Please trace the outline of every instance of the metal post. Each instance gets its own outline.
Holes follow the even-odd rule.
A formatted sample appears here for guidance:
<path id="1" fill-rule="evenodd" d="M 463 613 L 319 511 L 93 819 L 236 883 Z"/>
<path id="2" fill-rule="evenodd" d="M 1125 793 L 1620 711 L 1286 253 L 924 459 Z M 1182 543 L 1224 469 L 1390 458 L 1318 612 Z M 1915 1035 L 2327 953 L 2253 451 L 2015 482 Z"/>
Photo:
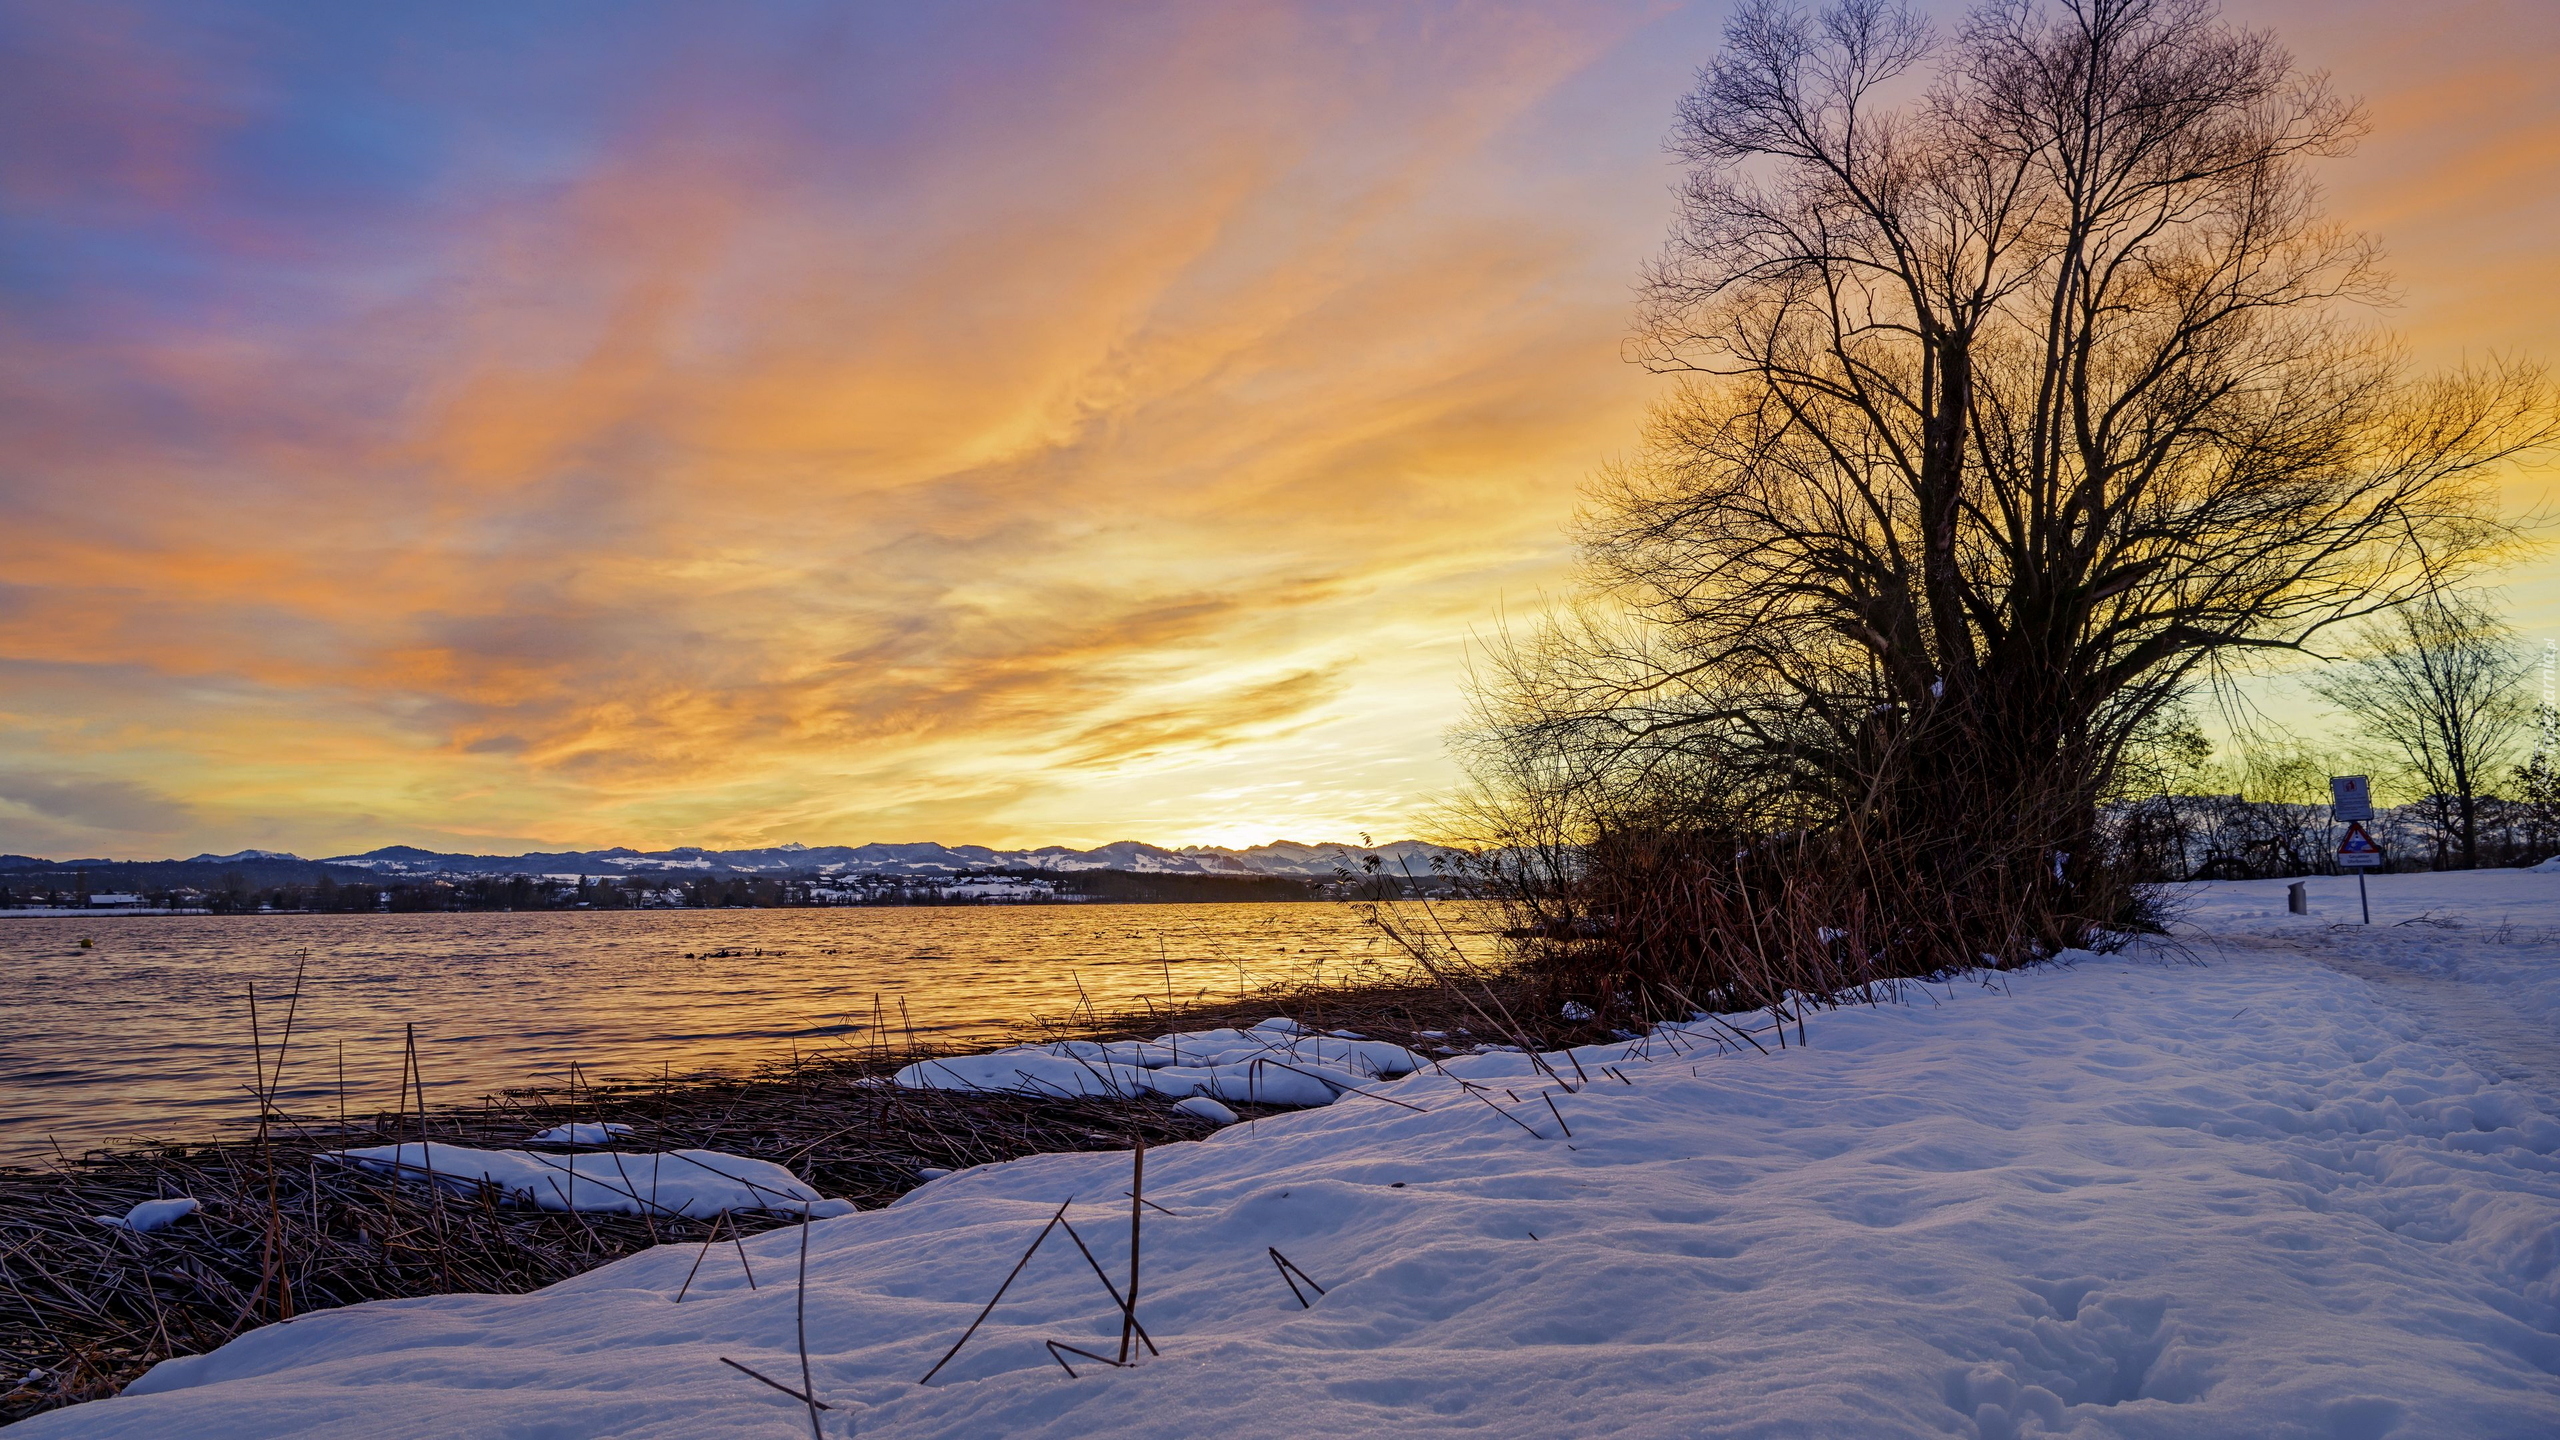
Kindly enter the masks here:
<path id="1" fill-rule="evenodd" d="M 2369 899 L 2366 889 L 2365 871 L 2359 868 L 2357 875 L 2359 886 L 2359 896 L 2364 924 L 2370 925 L 2371 921 Z"/>
<path id="2" fill-rule="evenodd" d="M 1138 1332 L 1135 1308 L 1139 1293 L 1139 1267 L 1143 1194 L 1144 1140 L 1140 1139 L 1133 1148 L 1133 1166 L 1131 1224 L 1131 1259 L 1126 1307 L 1123 1312 L 1123 1325 L 1118 1364 L 1127 1365 L 1133 1361 L 1132 1338 Z"/>

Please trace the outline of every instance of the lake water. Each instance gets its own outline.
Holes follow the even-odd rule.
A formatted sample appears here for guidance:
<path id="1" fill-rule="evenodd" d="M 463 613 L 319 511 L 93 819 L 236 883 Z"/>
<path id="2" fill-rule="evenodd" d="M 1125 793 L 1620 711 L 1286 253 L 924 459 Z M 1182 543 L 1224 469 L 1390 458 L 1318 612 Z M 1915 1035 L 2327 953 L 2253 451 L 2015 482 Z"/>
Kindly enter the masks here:
<path id="1" fill-rule="evenodd" d="M 285 1108 L 325 1114 L 337 1104 L 341 1054 L 350 1107 L 387 1108 L 397 1097 L 404 1024 L 415 1024 L 430 1102 L 470 1100 L 509 1086 L 563 1081 L 573 1060 L 591 1077 L 741 1067 L 866 1039 L 876 995 L 895 1026 L 935 1039 L 990 1037 L 1031 1016 L 1065 1014 L 1085 995 L 1105 1010 L 1307 975 L 1346 979 L 1396 963 L 1395 950 L 1350 906 L 1310 903 L 248 916 L 12 916 L 0 911 L 0 1165 L 140 1136 L 195 1137 L 251 1112 L 251 985 L 272 1046 L 299 955 L 309 962 L 284 1074 Z M 1465 908 L 1437 907 L 1466 932 Z"/>

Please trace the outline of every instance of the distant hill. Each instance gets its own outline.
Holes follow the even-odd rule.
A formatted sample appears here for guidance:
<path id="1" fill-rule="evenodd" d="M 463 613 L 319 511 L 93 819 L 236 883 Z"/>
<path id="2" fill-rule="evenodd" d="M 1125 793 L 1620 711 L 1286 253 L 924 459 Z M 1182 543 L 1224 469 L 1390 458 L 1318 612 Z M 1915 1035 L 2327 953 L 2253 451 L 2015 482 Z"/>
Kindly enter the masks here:
<path id="1" fill-rule="evenodd" d="M 313 861 L 280 852 L 252 850 L 158 862 L 51 861 L 19 856 L 0 857 L 0 876 L 59 877 L 75 870 L 93 872 L 93 889 L 208 886 L 235 872 L 254 886 L 315 883 L 324 876 L 341 884 L 371 879 L 483 876 L 935 876 L 967 871 L 1026 870 L 1057 872 L 1114 871 L 1140 875 L 1329 878 L 1339 869 L 1359 870 L 1370 855 L 1390 874 L 1430 875 L 1433 857 L 1455 853 L 1414 840 L 1381 844 L 1276 842 L 1240 850 L 1215 847 L 1168 849 L 1134 841 L 1116 842 L 1085 851 L 1056 846 L 1014 851 L 923 842 L 817 847 L 792 844 L 757 849 L 713 850 L 687 846 L 652 853 L 623 848 L 497 856 L 439 852 L 401 845 Z"/>
<path id="2" fill-rule="evenodd" d="M 218 890 L 234 884 L 254 890 L 283 886 L 314 885 L 325 879 L 340 884 L 366 884 L 375 881 L 375 875 L 365 869 L 267 852 L 244 852 L 237 856 L 139 862 L 86 859 L 59 862 L 24 856 L 0 856 L 0 886 L 69 887 L 84 877 L 91 892 L 182 890 Z"/>
<path id="3" fill-rule="evenodd" d="M 857 875 L 944 875 L 973 870 L 1118 871 L 1133 873 L 1326 878 L 1340 868 L 1359 869 L 1364 857 L 1375 854 L 1392 871 L 1409 862 L 1417 874 L 1429 874 L 1433 856 L 1451 852 L 1410 840 L 1366 847 L 1351 843 L 1305 844 L 1283 841 L 1241 850 L 1212 847 L 1169 849 L 1134 841 L 1116 842 L 1085 851 L 1058 846 L 1013 851 L 925 842 L 813 847 L 797 844 L 735 851 L 685 847 L 647 853 L 626 848 L 497 856 L 442 853 L 401 846 L 329 858 L 323 863 L 389 875 L 619 875 L 644 874 L 848 876 Z"/>

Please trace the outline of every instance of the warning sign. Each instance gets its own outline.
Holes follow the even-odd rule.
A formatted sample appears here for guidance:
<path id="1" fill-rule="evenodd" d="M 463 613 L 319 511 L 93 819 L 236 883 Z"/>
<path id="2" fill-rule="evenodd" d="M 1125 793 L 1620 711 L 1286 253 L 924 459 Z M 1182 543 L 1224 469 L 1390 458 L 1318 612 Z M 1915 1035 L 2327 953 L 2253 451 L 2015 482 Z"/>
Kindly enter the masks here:
<path id="1" fill-rule="evenodd" d="M 2350 823 L 2338 847 L 2337 862 L 2343 868 L 2377 868 L 2383 863 L 2382 850 L 2365 831 L 2361 821 Z"/>

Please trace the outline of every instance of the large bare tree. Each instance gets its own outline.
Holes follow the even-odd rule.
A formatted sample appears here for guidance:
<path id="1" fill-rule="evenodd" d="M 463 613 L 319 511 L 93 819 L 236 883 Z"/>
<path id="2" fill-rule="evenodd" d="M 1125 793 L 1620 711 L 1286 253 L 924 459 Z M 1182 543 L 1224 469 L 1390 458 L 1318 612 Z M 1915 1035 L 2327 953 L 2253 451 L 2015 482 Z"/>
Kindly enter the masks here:
<path id="1" fill-rule="evenodd" d="M 2429 595 L 2506 541 L 2487 500 L 2494 471 L 2554 437 L 2551 387 L 2533 366 L 2504 362 L 2417 380 L 2355 313 L 2385 294 L 2369 244 L 2322 221 L 2306 165 L 2347 152 L 2362 115 L 2264 34 L 2228 26 L 2205 0 L 2003 0 L 1946 34 L 1886 0 L 1850 0 L 1815 13 L 1749 0 L 1679 113 L 1671 145 L 1687 165 L 1673 238 L 1646 277 L 1638 356 L 1685 381 L 1657 414 L 1643 455 L 1603 479 L 1583 520 L 1592 593 L 1578 613 L 1495 652 L 1475 752 L 1497 798 L 1534 789 L 1552 830 L 1602 826 L 1620 797 L 1667 773 L 1724 797 L 1761 827 L 1856 828 L 1909 857 L 1899 876 L 1963 922 L 1953 943 L 2008 961 L 2074 942 L 2117 914 L 2097 812 L 2124 754 L 2196 684 L 2258 655 L 2305 649 L 2325 628 Z"/>

